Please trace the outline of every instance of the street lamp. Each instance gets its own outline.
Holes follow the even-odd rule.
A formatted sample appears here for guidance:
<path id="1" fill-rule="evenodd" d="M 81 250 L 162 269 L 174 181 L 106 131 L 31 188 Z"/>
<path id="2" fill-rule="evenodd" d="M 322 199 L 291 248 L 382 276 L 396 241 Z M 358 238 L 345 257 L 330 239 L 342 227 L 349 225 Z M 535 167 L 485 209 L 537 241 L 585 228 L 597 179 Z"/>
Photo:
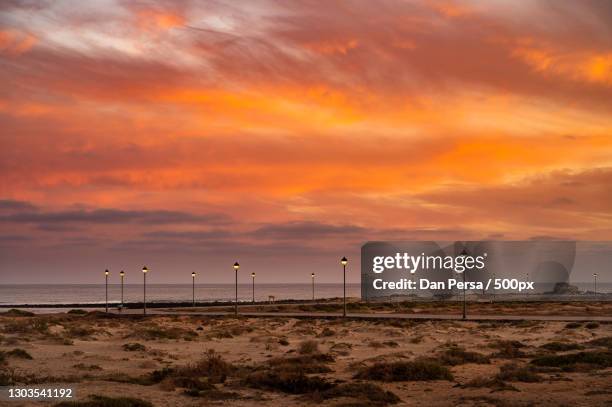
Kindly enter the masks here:
<path id="1" fill-rule="evenodd" d="M 597 295 L 597 275 L 598 277 L 597 273 L 593 273 L 594 281 L 594 294 Z"/>
<path id="2" fill-rule="evenodd" d="M 109 271 L 107 270 L 105 270 L 105 312 L 108 313 L 108 281 Z"/>
<path id="3" fill-rule="evenodd" d="M 341 260 L 341 263 L 343 267 L 343 317 L 346 317 L 346 266 L 348 262 L 347 258 L 343 257 Z"/>
<path id="4" fill-rule="evenodd" d="M 123 307 L 124 303 L 124 281 L 125 273 L 123 270 L 120 272 L 121 284 L 121 307 Z"/>
<path id="5" fill-rule="evenodd" d="M 235 271 L 235 314 L 237 317 L 238 313 L 238 296 L 237 279 L 238 271 L 240 267 L 240 266 L 238 262 L 235 262 L 233 266 L 233 267 Z"/>
<path id="6" fill-rule="evenodd" d="M 254 297 L 255 291 L 255 273 L 253 272 L 251 273 L 252 281 L 252 302 L 254 305 L 255 301 L 255 295 Z"/>
<path id="7" fill-rule="evenodd" d="M 196 273 L 194 272 L 191 273 L 192 279 L 192 304 L 194 308 L 196 304 L 195 301 L 195 279 Z"/>
<path id="8" fill-rule="evenodd" d="M 148 270 L 146 266 L 144 266 L 142 270 L 143 274 L 143 314 L 146 315 L 146 275 L 148 272 Z"/>
<path id="9" fill-rule="evenodd" d="M 465 277 L 467 270 L 468 269 L 464 270 L 462 274 L 463 276 L 463 304 L 462 319 L 465 320 L 466 318 L 466 292 Z M 467 251 L 465 249 L 461 252 L 460 256 L 464 257 L 468 255 Z"/>
<path id="10" fill-rule="evenodd" d="M 311 273 L 312 285 L 312 300 L 314 303 L 315 297 L 315 285 L 314 287 L 315 281 L 314 283 L 315 277 L 315 273 L 313 272 Z"/>

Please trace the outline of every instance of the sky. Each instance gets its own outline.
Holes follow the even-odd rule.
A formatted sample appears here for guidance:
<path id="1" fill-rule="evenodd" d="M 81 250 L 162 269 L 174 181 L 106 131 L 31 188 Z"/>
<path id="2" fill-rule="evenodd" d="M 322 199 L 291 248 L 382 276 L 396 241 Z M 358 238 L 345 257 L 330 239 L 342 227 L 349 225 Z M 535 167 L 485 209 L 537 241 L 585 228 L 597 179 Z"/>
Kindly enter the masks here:
<path id="1" fill-rule="evenodd" d="M 342 282 L 341 256 L 349 257 L 348 282 L 358 282 L 360 245 L 370 240 L 478 240 L 555 239 L 612 240 L 612 3 L 598 0 L 452 1 L 169 1 L 31 1 L 7 0 L 0 2 L 0 283 L 92 283 L 102 281 L 105 268 L 116 278 L 120 269 L 133 276 L 146 264 L 151 283 L 190 282 L 190 272 L 197 271 L 202 283 L 233 283 L 233 261 L 241 262 L 241 279 L 248 283 L 252 271 L 261 282 L 308 282 L 312 271 L 320 282 Z"/>

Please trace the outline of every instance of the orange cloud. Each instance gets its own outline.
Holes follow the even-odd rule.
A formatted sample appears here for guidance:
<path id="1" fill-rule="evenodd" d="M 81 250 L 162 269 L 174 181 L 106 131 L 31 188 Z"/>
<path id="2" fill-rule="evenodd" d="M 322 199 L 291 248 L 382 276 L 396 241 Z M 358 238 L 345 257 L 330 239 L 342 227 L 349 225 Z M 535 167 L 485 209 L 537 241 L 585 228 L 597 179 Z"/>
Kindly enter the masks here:
<path id="1" fill-rule="evenodd" d="M 585 81 L 608 86 L 612 85 L 612 53 L 599 53 L 588 51 L 584 51 L 562 52 L 551 48 L 532 46 L 522 46 L 513 50 L 512 54 L 526 63 L 535 71 L 547 75 L 553 75 L 563 77 L 575 81 Z"/>
<path id="2" fill-rule="evenodd" d="M 37 42 L 36 37 L 30 34 L 16 30 L 0 30 L 0 54 L 3 54 L 11 56 L 18 56 L 30 50 Z"/>

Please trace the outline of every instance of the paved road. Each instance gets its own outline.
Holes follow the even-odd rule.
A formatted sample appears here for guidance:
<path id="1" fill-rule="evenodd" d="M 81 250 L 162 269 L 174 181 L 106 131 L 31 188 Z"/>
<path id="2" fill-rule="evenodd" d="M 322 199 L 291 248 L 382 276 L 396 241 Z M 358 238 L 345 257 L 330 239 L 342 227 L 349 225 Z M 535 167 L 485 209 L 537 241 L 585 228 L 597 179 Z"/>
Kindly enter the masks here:
<path id="1" fill-rule="evenodd" d="M 587 321 L 612 322 L 612 316 L 556 316 L 534 315 L 471 315 L 467 314 L 467 320 L 478 321 L 519 321 L 523 320 L 542 321 Z M 461 315 L 455 314 L 418 314 L 396 313 L 349 313 L 346 317 L 356 319 L 399 319 L 454 320 L 462 320 Z M 240 312 L 240 316 L 255 317 L 279 317 L 302 318 L 339 318 L 343 314 L 331 312 Z M 195 311 L 191 312 L 164 310 L 165 309 L 148 309 L 146 315 L 180 315 L 203 316 L 224 316 L 233 315 L 233 312 L 208 311 Z M 125 314 L 142 314 L 142 310 L 131 309 L 122 311 Z"/>

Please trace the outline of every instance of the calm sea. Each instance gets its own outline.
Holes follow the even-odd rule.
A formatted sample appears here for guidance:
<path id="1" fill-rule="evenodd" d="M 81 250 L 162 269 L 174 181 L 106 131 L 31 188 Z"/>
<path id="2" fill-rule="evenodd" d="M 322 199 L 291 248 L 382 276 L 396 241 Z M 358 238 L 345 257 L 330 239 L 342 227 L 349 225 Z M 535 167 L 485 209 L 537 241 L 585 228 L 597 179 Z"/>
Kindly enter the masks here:
<path id="1" fill-rule="evenodd" d="M 103 304 L 105 300 L 105 284 L 86 284 L 84 285 L 0 285 L 0 305 L 49 304 L 61 304 L 98 303 Z M 255 301 L 267 301 L 270 294 L 277 299 L 312 299 L 312 286 L 308 284 L 255 284 Z M 147 284 L 147 302 L 179 302 L 192 300 L 192 284 Z M 233 301 L 235 296 L 235 286 L 231 284 L 196 284 L 195 289 L 196 302 L 218 301 Z M 315 298 L 322 298 L 343 297 L 343 284 L 321 284 L 315 285 Z M 143 298 L 143 286 L 138 284 L 125 284 L 124 289 L 124 302 L 140 302 Z M 240 301 L 252 301 L 252 286 L 248 284 L 238 284 L 238 297 Z M 119 304 L 121 299 L 121 290 L 119 284 L 108 284 L 109 302 Z M 360 284 L 347 284 L 347 297 L 360 297 Z"/>
<path id="2" fill-rule="evenodd" d="M 51 304 L 103 304 L 105 300 L 105 286 L 101 284 L 63 285 L 50 285 L 0 285 L 0 305 Z M 308 284 L 255 284 L 255 301 L 267 301 L 270 295 L 275 296 L 275 300 L 286 299 L 312 299 L 312 286 Z M 192 300 L 192 284 L 147 284 L 147 302 L 188 302 Z M 195 289 L 196 301 L 201 302 L 226 301 L 234 301 L 235 287 L 231 284 L 196 284 Z M 321 284 L 315 285 L 315 298 L 322 298 L 343 297 L 343 284 Z M 143 297 L 143 286 L 138 284 L 125 284 L 124 289 L 124 302 L 141 302 Z M 239 284 L 238 289 L 239 301 L 252 301 L 252 286 L 248 284 Z M 109 284 L 109 302 L 119 304 L 121 299 L 121 290 L 119 284 Z M 360 284 L 347 284 L 347 297 L 361 297 Z M 598 283 L 597 288 L 598 293 L 612 293 L 612 283 Z M 593 283 L 572 283 L 584 291 L 593 289 Z"/>

